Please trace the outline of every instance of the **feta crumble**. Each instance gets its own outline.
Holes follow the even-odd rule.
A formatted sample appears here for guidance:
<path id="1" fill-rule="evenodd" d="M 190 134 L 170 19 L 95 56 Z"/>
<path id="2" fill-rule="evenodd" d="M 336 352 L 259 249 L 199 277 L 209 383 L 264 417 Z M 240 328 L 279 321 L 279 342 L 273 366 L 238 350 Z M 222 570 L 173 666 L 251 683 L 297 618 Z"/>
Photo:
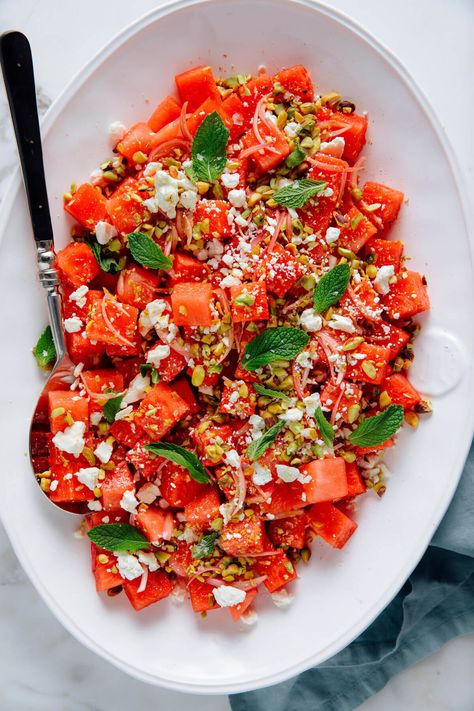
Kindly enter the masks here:
<path id="1" fill-rule="evenodd" d="M 385 265 L 378 268 L 377 274 L 373 282 L 374 287 L 377 292 L 383 295 L 385 295 L 389 293 L 390 288 L 389 279 L 394 276 L 394 265 Z"/>
<path id="2" fill-rule="evenodd" d="M 112 445 L 105 441 L 101 441 L 94 451 L 94 455 L 99 459 L 101 463 L 105 464 L 109 462 L 113 451 Z"/>
<path id="3" fill-rule="evenodd" d="M 127 553 L 116 553 L 117 567 L 122 577 L 128 580 L 133 580 L 143 575 L 143 569 L 140 563 L 136 557 Z"/>
<path id="4" fill-rule="evenodd" d="M 83 324 L 82 320 L 78 316 L 73 316 L 64 320 L 64 327 L 67 333 L 76 333 L 82 330 Z"/>
<path id="5" fill-rule="evenodd" d="M 101 470 L 97 467 L 88 467 L 84 468 L 80 468 L 75 474 L 79 482 L 83 484 L 92 491 L 98 486 L 99 477 Z"/>
<path id="6" fill-rule="evenodd" d="M 111 224 L 107 222 L 103 221 L 99 221 L 96 225 L 95 230 L 96 239 L 99 244 L 104 245 L 108 244 L 118 233 L 115 227 Z"/>
<path id="7" fill-rule="evenodd" d="M 133 514 L 137 513 L 137 507 L 139 503 L 133 491 L 127 490 L 129 491 L 125 491 L 120 501 L 120 507 L 126 511 Z"/>
<path id="8" fill-rule="evenodd" d="M 244 601 L 246 596 L 245 591 L 228 585 L 222 585 L 224 586 L 215 587 L 212 592 L 217 604 L 221 607 L 228 607 L 236 605 Z"/>
<path id="9" fill-rule="evenodd" d="M 85 423 L 79 421 L 73 423 L 73 425 L 66 427 L 64 431 L 56 433 L 52 440 L 52 441 L 59 450 L 73 455 L 77 458 L 81 453 L 85 445 L 84 434 L 86 427 Z"/>
<path id="10" fill-rule="evenodd" d="M 308 308 L 303 311 L 299 318 L 300 324 L 306 331 L 310 332 L 314 332 L 319 331 L 322 327 L 322 317 L 312 308 Z"/>

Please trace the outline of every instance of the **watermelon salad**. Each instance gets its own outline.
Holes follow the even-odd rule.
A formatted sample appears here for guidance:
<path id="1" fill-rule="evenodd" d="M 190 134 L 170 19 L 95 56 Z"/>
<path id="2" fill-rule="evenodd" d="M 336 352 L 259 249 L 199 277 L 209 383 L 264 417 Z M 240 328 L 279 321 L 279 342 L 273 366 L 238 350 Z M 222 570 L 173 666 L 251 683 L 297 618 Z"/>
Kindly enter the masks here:
<path id="1" fill-rule="evenodd" d="M 406 263 L 403 243 L 390 235 L 405 199 L 400 189 L 362 178 L 368 117 L 339 94 L 318 95 L 307 70 L 299 65 L 276 72 L 216 78 L 210 66 L 200 66 L 176 75 L 176 95 L 165 97 L 147 120 L 127 128 L 118 122 L 109 127 L 113 151 L 88 180 L 65 194 L 65 209 L 72 219 L 71 242 L 56 254 L 68 351 L 76 366 L 70 390 L 49 392 L 48 429 L 35 451 L 34 468 L 42 488 L 57 505 L 81 504 L 87 512 L 81 531 L 90 543 L 96 591 L 113 596 L 122 592 L 137 611 L 170 595 L 179 600 L 189 599 L 196 614 L 227 606 L 234 620 L 255 621 L 254 602 L 258 594 L 270 594 L 277 606 L 288 604 L 300 561 L 308 563 L 314 538 L 338 550 L 344 547 L 356 530 L 356 501 L 361 495 L 383 497 L 389 472 L 382 459 L 404 422 L 414 429 L 430 405 L 407 379 L 417 329 L 412 317 L 430 308 L 425 277 Z M 54 347 L 47 329 L 34 350 L 43 367 L 54 360 Z"/>

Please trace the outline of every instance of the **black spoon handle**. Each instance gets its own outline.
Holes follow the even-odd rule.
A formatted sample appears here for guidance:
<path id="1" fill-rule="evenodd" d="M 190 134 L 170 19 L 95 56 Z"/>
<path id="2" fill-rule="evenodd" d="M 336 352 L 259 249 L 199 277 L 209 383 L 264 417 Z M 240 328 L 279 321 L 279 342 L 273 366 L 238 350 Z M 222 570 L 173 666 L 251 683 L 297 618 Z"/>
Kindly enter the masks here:
<path id="1" fill-rule="evenodd" d="M 30 45 L 26 36 L 19 32 L 13 31 L 2 34 L 0 38 L 0 60 L 21 162 L 35 242 L 53 240 L 52 227 L 47 194 L 40 133 L 37 109 L 33 65 Z"/>

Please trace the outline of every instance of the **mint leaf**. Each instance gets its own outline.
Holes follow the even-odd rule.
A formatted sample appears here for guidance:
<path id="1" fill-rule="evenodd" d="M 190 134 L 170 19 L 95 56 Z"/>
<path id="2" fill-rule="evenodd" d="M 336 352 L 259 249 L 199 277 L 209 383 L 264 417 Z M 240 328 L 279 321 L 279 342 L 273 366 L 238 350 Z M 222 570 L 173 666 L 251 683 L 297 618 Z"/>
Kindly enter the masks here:
<path id="1" fill-rule="evenodd" d="M 306 159 L 306 154 L 304 150 L 299 146 L 297 146 L 294 151 L 289 154 L 286 160 L 287 167 L 292 168 L 296 167 L 302 163 Z"/>
<path id="2" fill-rule="evenodd" d="M 281 430 L 285 424 L 285 421 L 279 420 L 276 424 L 271 427 L 257 440 L 251 443 L 247 448 L 247 455 L 251 461 L 255 461 L 262 457 L 267 450 L 273 443 Z"/>
<path id="3" fill-rule="evenodd" d="M 396 433 L 402 424 L 404 411 L 402 405 L 391 405 L 383 411 L 375 416 L 363 419 L 355 430 L 350 434 L 348 438 L 351 443 L 360 447 L 374 447 L 385 442 Z"/>
<path id="4" fill-rule="evenodd" d="M 213 112 L 205 117 L 196 132 L 192 145 L 192 172 L 194 180 L 201 180 L 207 182 L 212 182 L 216 181 L 223 171 L 225 167 L 227 160 L 226 146 L 229 138 L 229 131 L 217 112 Z"/>
<path id="5" fill-rule="evenodd" d="M 318 406 L 315 412 L 314 417 L 320 431 L 321 437 L 325 443 L 328 447 L 332 447 L 335 435 L 334 430 L 332 426 L 328 421 L 324 415 L 320 406 Z"/>
<path id="6" fill-rule="evenodd" d="M 213 553 L 215 547 L 215 543 L 220 534 L 218 532 L 214 532 L 203 536 L 191 549 L 192 559 L 200 559 L 208 557 Z"/>
<path id="7" fill-rule="evenodd" d="M 87 239 L 83 241 L 85 241 L 93 252 L 97 260 L 102 271 L 115 274 L 121 272 L 121 266 L 119 262 L 115 259 L 110 256 L 104 255 L 101 247 L 98 242 L 92 239 Z"/>
<path id="8" fill-rule="evenodd" d="M 306 179 L 296 180 L 279 190 L 272 196 L 274 201 L 283 206 L 290 208 L 302 208 L 308 200 L 315 195 L 319 195 L 323 192 L 327 185 L 324 181 L 304 178 Z"/>
<path id="9" fill-rule="evenodd" d="M 246 370 L 251 371 L 255 370 L 276 360 L 290 360 L 297 356 L 306 346 L 309 341 L 309 336 L 303 330 L 291 327 L 278 327 L 265 330 L 251 341 L 247 345 L 242 360 L 242 365 Z"/>
<path id="10" fill-rule="evenodd" d="M 158 372 L 156 367 L 149 363 L 139 365 L 140 374 L 144 377 L 148 374 L 150 374 L 152 384 L 156 384 L 161 381 L 161 377 Z"/>
<path id="11" fill-rule="evenodd" d="M 118 397 L 107 400 L 103 409 L 104 417 L 111 425 L 115 420 L 115 415 L 119 412 L 121 404 L 123 399 L 123 395 L 118 396 Z"/>
<path id="12" fill-rule="evenodd" d="M 346 263 L 337 265 L 323 276 L 317 284 L 314 293 L 314 308 L 317 313 L 322 313 L 339 300 L 346 291 L 350 277 L 350 266 Z"/>
<path id="13" fill-rule="evenodd" d="M 41 334 L 36 344 L 33 349 L 33 354 L 39 367 L 44 368 L 54 363 L 56 359 L 56 351 L 52 335 L 51 327 L 48 325 Z"/>
<path id="14" fill-rule="evenodd" d="M 275 399 L 279 399 L 283 401 L 289 401 L 289 397 L 281 391 L 275 390 L 271 388 L 267 388 L 257 383 L 253 383 L 253 387 L 256 392 L 260 395 L 269 397 Z"/>
<path id="15" fill-rule="evenodd" d="M 170 270 L 172 266 L 172 262 L 169 257 L 165 256 L 157 243 L 149 236 L 139 232 L 135 232 L 128 234 L 128 245 L 133 258 L 137 262 L 142 265 L 154 269 Z"/>
<path id="16" fill-rule="evenodd" d="M 201 483 L 209 483 L 210 479 L 208 474 L 204 467 L 196 455 L 192 452 L 176 444 L 165 442 L 149 443 L 144 448 L 149 451 L 181 466 L 186 469 L 194 480 Z"/>
<path id="17" fill-rule="evenodd" d="M 132 552 L 148 548 L 150 544 L 147 538 L 136 528 L 130 524 L 122 523 L 116 523 L 112 524 L 101 524 L 94 527 L 87 533 L 88 537 L 99 547 L 112 552 Z"/>

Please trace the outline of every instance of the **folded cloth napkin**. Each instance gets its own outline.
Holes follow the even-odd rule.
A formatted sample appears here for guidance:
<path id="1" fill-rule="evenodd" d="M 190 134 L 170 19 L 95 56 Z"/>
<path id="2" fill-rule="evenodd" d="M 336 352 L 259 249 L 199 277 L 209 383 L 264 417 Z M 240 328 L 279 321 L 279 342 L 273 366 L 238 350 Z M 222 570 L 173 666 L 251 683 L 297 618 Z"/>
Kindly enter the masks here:
<path id="1" fill-rule="evenodd" d="M 425 555 L 397 595 L 376 620 L 350 645 L 326 662 L 283 683 L 261 690 L 230 696 L 232 711 L 350 711 L 381 689 L 394 675 L 437 650 L 451 638 L 474 631 L 474 448 L 473 444 L 456 494 Z"/>

